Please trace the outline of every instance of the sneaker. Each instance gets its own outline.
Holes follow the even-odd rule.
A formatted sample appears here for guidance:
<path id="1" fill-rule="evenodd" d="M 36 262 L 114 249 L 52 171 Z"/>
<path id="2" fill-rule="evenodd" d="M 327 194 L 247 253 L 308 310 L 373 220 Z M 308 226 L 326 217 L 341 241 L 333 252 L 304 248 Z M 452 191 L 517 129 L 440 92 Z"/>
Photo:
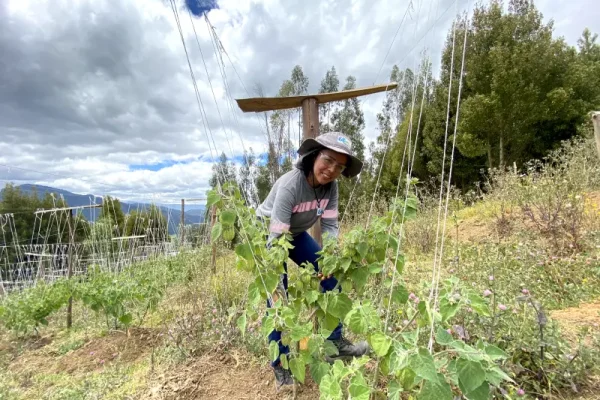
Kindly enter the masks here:
<path id="1" fill-rule="evenodd" d="M 355 357 L 360 357 L 366 354 L 369 350 L 369 346 L 367 342 L 363 341 L 354 344 L 346 338 L 342 336 L 340 339 L 335 340 L 331 340 L 338 350 L 338 355 L 327 356 L 325 357 L 327 362 L 332 363 L 339 359 L 342 360 L 349 359 Z"/>
<path id="2" fill-rule="evenodd" d="M 276 384 L 277 388 L 280 388 L 284 386 L 291 385 L 294 383 L 292 375 L 289 369 L 285 369 L 280 365 L 282 364 L 279 364 L 273 368 L 276 380 Z"/>

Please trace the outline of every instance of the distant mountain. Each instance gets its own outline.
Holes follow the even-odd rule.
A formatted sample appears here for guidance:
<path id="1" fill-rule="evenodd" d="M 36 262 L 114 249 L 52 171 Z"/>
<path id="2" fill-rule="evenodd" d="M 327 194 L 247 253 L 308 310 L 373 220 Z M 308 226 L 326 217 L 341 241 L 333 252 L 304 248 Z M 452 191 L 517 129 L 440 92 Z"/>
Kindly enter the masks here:
<path id="1" fill-rule="evenodd" d="M 70 207 L 75 207 L 93 204 L 102 204 L 102 198 L 91 194 L 77 194 L 61 189 L 40 185 L 23 184 L 18 187 L 25 193 L 31 194 L 35 191 L 39 197 L 43 197 L 48 193 L 52 193 L 57 197 L 63 197 Z M 177 206 L 172 204 L 166 205 L 160 204 L 156 204 L 164 215 L 168 222 L 170 234 L 176 234 L 181 218 L 181 205 Z M 185 212 L 185 225 L 197 224 L 203 222 L 205 206 L 203 205 L 194 204 L 186 205 Z M 127 203 L 121 202 L 121 207 L 124 213 L 127 214 L 135 210 L 143 211 L 152 205 L 148 203 Z M 83 209 L 82 213 L 88 221 L 95 221 L 100 215 L 100 209 Z M 2 198 L 2 191 L 0 191 L 0 201 Z"/>

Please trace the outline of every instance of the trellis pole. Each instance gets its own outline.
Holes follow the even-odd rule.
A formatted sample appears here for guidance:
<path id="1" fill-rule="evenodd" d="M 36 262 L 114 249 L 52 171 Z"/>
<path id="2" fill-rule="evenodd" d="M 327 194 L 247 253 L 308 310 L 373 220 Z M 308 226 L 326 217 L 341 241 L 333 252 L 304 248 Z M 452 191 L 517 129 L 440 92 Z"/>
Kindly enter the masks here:
<path id="1" fill-rule="evenodd" d="M 237 104 L 243 112 L 263 112 L 294 108 L 302 108 L 303 136 L 303 140 L 310 138 L 316 138 L 319 134 L 319 104 L 342 101 L 361 96 L 387 91 L 397 87 L 397 83 L 389 83 L 389 84 L 373 86 L 336 92 L 298 96 L 278 97 L 274 97 L 268 98 L 264 97 L 240 99 L 236 99 Z M 310 231 L 311 236 L 322 246 L 321 227 L 320 223 L 315 223 Z"/>

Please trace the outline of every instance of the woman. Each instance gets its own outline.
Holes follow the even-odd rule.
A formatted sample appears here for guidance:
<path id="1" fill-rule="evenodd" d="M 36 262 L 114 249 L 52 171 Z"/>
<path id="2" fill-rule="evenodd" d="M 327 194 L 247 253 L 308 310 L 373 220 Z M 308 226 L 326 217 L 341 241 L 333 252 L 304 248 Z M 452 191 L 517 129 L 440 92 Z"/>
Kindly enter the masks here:
<path id="1" fill-rule="evenodd" d="M 338 187 L 336 179 L 341 175 L 351 178 L 359 174 L 364 163 L 353 155 L 350 140 L 341 133 L 331 132 L 320 136 L 315 139 L 306 139 L 298 151 L 300 158 L 295 167 L 276 181 L 266 199 L 257 209 L 257 216 L 270 218 L 270 241 L 278 237 L 285 232 L 289 232 L 292 236 L 291 244 L 295 247 L 289 251 L 289 256 L 298 266 L 306 262 L 313 263 L 317 272 L 320 246 L 306 231 L 320 219 L 323 237 L 329 236 L 338 239 Z M 332 358 L 360 357 L 368 351 L 367 342 L 361 342 L 355 345 L 342 336 L 342 322 L 328 338 L 337 346 L 338 354 Z M 279 358 L 271 363 L 274 371 L 278 386 L 294 384 L 290 371 L 282 368 Z M 281 343 L 281 332 L 274 330 L 269 336 L 269 342 L 276 341 L 279 345 L 280 354 L 288 354 L 289 348 Z M 333 276 L 321 281 L 322 291 L 331 291 L 338 283 Z M 287 294 L 288 282 L 286 273 L 282 277 L 283 286 Z M 287 264 L 283 266 L 287 272 Z"/>

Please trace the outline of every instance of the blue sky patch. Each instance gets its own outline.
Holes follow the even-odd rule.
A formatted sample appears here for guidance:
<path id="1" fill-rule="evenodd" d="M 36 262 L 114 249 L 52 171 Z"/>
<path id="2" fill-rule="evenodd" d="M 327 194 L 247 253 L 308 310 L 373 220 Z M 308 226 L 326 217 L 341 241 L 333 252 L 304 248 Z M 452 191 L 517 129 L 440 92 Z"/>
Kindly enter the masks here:
<path id="1" fill-rule="evenodd" d="M 206 12 L 208 12 L 213 9 L 218 9 L 217 0 L 186 0 L 185 3 L 189 10 L 196 16 L 202 16 Z"/>

